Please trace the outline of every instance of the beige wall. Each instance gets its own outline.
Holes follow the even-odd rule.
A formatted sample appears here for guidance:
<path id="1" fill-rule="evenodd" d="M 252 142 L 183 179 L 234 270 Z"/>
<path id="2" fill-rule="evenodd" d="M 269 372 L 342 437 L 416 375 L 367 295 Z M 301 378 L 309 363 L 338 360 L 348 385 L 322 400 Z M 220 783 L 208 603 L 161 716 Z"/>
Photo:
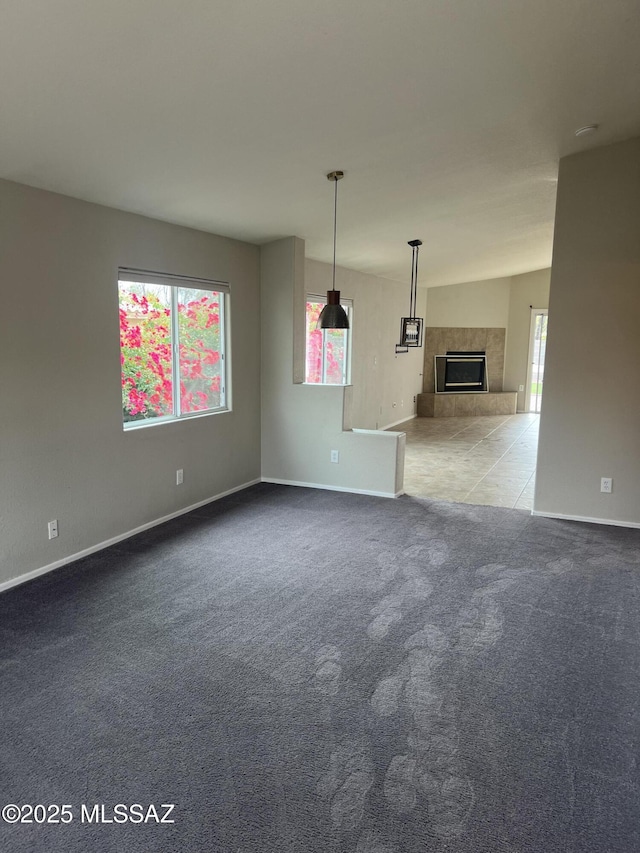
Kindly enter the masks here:
<path id="1" fill-rule="evenodd" d="M 507 341 L 505 357 L 504 390 L 518 393 L 517 409 L 524 412 L 526 403 L 526 391 L 518 391 L 520 384 L 526 387 L 529 350 L 531 308 L 548 308 L 551 269 L 543 269 L 525 274 L 513 276 L 510 281 L 510 287 Z"/>
<path id="2" fill-rule="evenodd" d="M 640 139 L 636 139 L 564 158 L 560 165 L 549 310 L 549 326 L 534 511 L 639 525 L 640 521 L 640 384 L 638 377 L 640 357 Z M 613 494 L 600 493 L 600 477 L 613 477 Z"/>
<path id="3" fill-rule="evenodd" d="M 509 314 L 510 277 L 428 288 L 426 308 L 427 314 L 426 325 L 430 327 L 482 327 L 507 328 Z"/>
<path id="4" fill-rule="evenodd" d="M 0 583 L 58 562 L 143 525 L 260 477 L 259 248 L 0 180 L 0 389 Z M 231 288 L 232 387 L 233 412 L 123 432 L 120 378 L 117 270 L 120 265 L 227 281 Z M 47 521 L 59 520 L 59 538 L 47 540 Z M 175 471 L 184 468 L 184 485 L 175 486 Z"/>
<path id="5" fill-rule="evenodd" d="M 354 420 L 356 387 L 308 385 L 293 381 L 301 376 L 299 367 L 294 367 L 294 351 L 298 359 L 305 356 L 299 346 L 299 334 L 294 335 L 294 321 L 299 333 L 304 327 L 304 292 L 318 292 L 305 284 L 304 242 L 297 238 L 286 238 L 261 247 L 261 281 L 263 304 L 268 307 L 262 316 L 262 478 L 271 481 L 393 496 L 401 491 L 404 456 L 404 434 L 395 432 L 351 432 L 351 426 L 362 426 Z M 359 325 L 355 319 L 360 303 L 353 291 L 338 284 L 344 297 L 354 298 L 354 342 Z M 331 450 L 339 451 L 339 464 L 330 463 Z M 323 277 L 320 293 L 326 290 Z"/>

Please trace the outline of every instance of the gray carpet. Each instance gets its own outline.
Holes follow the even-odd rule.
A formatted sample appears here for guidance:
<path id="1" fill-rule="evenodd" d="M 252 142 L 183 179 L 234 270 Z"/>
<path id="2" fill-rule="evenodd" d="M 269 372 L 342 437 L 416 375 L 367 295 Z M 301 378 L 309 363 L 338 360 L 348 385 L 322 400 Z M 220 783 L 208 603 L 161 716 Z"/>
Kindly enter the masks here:
<path id="1" fill-rule="evenodd" d="M 629 853 L 640 849 L 640 707 L 640 532 L 535 518 L 521 511 L 402 498 L 397 501 L 263 484 L 203 508 L 0 596 L 0 804 L 69 804 L 74 819 L 68 824 L 0 824 L 2 853 L 77 851 L 161 853 L 426 853 Z M 164 805 L 173 803 L 172 824 L 82 822 L 81 805 L 104 804 L 107 820 L 116 804 Z"/>

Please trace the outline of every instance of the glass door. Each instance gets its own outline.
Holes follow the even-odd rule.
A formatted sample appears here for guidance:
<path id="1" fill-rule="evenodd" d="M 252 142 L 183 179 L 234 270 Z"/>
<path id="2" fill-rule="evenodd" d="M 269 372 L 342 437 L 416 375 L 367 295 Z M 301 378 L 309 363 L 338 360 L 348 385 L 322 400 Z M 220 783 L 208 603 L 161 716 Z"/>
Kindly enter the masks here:
<path id="1" fill-rule="evenodd" d="M 531 322 L 529 356 L 529 367 L 527 383 L 527 411 L 540 413 L 544 381 L 544 368 L 546 348 L 548 319 L 548 309 L 539 309 L 531 308 Z"/>

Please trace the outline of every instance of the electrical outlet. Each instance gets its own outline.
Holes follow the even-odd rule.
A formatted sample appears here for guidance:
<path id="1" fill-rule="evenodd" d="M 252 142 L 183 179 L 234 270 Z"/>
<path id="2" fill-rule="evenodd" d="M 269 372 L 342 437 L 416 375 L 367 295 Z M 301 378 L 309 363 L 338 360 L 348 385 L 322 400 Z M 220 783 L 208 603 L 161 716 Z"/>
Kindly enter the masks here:
<path id="1" fill-rule="evenodd" d="M 613 479 L 609 477 L 602 477 L 601 480 L 601 493 L 612 493 Z"/>
<path id="2" fill-rule="evenodd" d="M 339 464 L 339 451 L 337 450 L 331 450 L 330 458 L 330 462 L 334 464 Z"/>
<path id="3" fill-rule="evenodd" d="M 177 469 L 176 472 L 176 485 L 180 485 L 183 484 L 183 473 L 184 475 L 183 469 Z"/>
<path id="4" fill-rule="evenodd" d="M 51 540 L 58 537 L 58 520 L 53 520 L 48 523 L 48 536 L 49 540 Z"/>

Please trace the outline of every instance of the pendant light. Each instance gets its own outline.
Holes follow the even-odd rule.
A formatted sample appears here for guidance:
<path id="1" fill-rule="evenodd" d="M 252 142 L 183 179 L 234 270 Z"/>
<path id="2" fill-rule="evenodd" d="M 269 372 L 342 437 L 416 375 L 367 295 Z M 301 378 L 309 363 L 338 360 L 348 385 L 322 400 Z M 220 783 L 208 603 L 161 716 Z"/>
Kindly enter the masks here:
<path id="1" fill-rule="evenodd" d="M 340 291 L 335 290 L 336 266 L 337 208 L 337 183 L 345 174 L 341 171 L 334 171 L 327 174 L 327 179 L 334 182 L 335 186 L 334 193 L 334 222 L 333 247 L 332 289 L 327 292 L 327 302 L 320 314 L 318 319 L 317 328 L 322 329 L 349 329 L 349 318 L 340 303 Z"/>
<path id="2" fill-rule="evenodd" d="M 412 247 L 412 263 L 410 293 L 410 309 L 409 316 L 401 318 L 401 328 L 400 343 L 396 345 L 395 349 L 396 353 L 407 353 L 409 347 L 422 347 L 423 319 L 415 316 L 417 308 L 417 289 L 418 267 L 418 256 L 419 248 L 422 244 L 422 240 L 411 240 L 407 244 Z"/>

